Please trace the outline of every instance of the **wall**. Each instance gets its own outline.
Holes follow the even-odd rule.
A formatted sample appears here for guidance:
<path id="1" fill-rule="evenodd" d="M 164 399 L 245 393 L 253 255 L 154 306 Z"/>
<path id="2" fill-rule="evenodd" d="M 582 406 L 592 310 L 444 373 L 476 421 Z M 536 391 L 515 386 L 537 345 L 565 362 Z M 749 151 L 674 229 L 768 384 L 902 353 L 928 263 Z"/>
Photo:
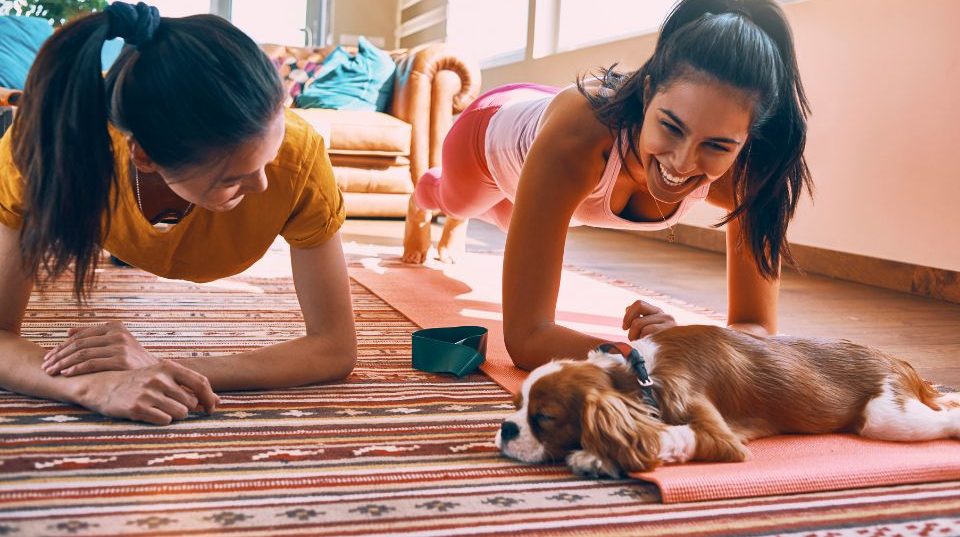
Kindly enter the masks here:
<path id="1" fill-rule="evenodd" d="M 376 37 L 384 39 L 382 48 L 390 50 L 398 47 L 396 33 L 398 26 L 399 5 L 400 0 L 331 0 L 331 35 L 333 44 L 356 44 L 356 36 L 363 35 L 369 38 Z M 376 45 L 381 46 L 379 42 L 372 40 Z"/>
<path id="2" fill-rule="evenodd" d="M 784 5 L 795 34 L 801 71 L 812 107 L 807 155 L 816 183 L 815 204 L 805 198 L 789 232 L 794 243 L 960 272 L 960 172 L 953 158 L 960 150 L 960 0 L 809 0 Z M 637 68 L 652 52 L 655 36 L 643 36 L 482 71 L 484 89 L 510 82 L 527 81 L 558 85 L 570 84 L 578 72 L 619 61 L 626 68 Z M 720 213 L 708 207 L 698 207 L 684 221 L 704 227 L 716 221 Z"/>

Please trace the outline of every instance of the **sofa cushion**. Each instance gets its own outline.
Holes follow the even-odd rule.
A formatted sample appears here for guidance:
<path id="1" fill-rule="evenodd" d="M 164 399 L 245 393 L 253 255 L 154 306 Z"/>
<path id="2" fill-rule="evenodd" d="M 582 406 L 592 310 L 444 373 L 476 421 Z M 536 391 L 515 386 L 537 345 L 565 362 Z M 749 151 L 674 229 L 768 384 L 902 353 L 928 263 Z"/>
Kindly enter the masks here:
<path id="1" fill-rule="evenodd" d="M 409 200 L 409 194 L 375 193 L 368 192 L 364 193 L 343 192 L 344 204 L 348 217 L 394 217 L 403 216 L 406 212 Z"/>
<path id="2" fill-rule="evenodd" d="M 343 167 L 335 164 L 332 166 L 337 184 L 342 192 L 357 192 L 410 194 L 413 190 L 409 166 L 395 166 L 384 168 L 371 168 Z"/>
<path id="3" fill-rule="evenodd" d="M 302 117 L 320 133 L 329 133 L 329 154 L 396 156 L 406 156 L 410 155 L 411 133 L 411 125 L 387 114 L 376 112 L 321 109 L 291 109 Z"/>
<path id="4" fill-rule="evenodd" d="M 0 16 L 0 87 L 15 89 L 23 89 L 29 69 L 33 62 L 43 42 L 53 33 L 53 29 L 46 19 L 32 17 L 10 16 Z"/>

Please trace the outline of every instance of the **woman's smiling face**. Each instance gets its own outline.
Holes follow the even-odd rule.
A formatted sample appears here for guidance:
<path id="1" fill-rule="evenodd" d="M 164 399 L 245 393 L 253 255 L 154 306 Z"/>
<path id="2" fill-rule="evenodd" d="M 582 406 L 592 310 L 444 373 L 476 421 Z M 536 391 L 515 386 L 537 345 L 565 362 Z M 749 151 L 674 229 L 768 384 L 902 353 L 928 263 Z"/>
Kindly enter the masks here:
<path id="1" fill-rule="evenodd" d="M 177 171 L 158 169 L 169 187 L 179 197 L 205 209 L 215 212 L 229 211 L 239 205 L 245 195 L 262 192 L 267 189 L 266 165 L 273 161 L 278 153 L 284 137 L 285 125 L 283 113 L 279 113 L 273 120 L 264 134 L 238 146 L 210 164 Z"/>
<path id="2" fill-rule="evenodd" d="M 697 188 L 717 180 L 731 168 L 747 140 L 752 116 L 752 98 L 741 90 L 702 76 L 695 76 L 676 80 L 654 94 L 647 105 L 638 145 L 640 159 L 645 171 L 647 189 L 656 200 L 666 203 L 677 203 Z"/>

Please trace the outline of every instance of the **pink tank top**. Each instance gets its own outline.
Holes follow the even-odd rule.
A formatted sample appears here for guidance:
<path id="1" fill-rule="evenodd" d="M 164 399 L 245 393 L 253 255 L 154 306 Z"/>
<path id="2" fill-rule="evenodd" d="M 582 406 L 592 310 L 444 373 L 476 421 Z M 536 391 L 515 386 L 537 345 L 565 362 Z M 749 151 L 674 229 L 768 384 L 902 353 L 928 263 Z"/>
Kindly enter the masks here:
<path id="1" fill-rule="evenodd" d="M 515 200 L 522 166 L 538 132 L 544 111 L 553 99 L 553 94 L 523 92 L 499 108 L 490 119 L 485 135 L 485 155 L 487 167 L 500 189 L 511 202 Z M 663 221 L 637 222 L 625 219 L 614 213 L 610 208 L 611 196 L 622 165 L 620 152 L 614 149 L 609 156 L 604 170 L 595 188 L 575 210 L 570 226 L 585 225 L 602 228 L 649 231 L 663 229 L 673 225 L 695 204 L 706 198 L 710 185 L 704 185 L 691 192 L 681 203 L 675 212 Z M 620 143 L 619 136 L 614 143 Z"/>

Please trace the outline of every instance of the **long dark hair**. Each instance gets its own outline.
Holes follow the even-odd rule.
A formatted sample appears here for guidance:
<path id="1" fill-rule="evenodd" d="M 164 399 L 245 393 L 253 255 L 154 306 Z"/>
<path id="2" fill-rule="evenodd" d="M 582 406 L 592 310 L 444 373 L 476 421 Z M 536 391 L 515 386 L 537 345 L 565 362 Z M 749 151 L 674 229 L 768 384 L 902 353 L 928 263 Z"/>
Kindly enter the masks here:
<path id="1" fill-rule="evenodd" d="M 74 265 L 74 294 L 81 302 L 92 287 L 101 246 L 110 229 L 110 209 L 116 201 L 118 171 L 108 127 L 108 120 L 135 139 L 149 157 L 161 167 L 174 170 L 199 164 L 264 133 L 283 102 L 283 92 L 277 71 L 256 44 L 241 31 L 217 16 L 201 15 L 183 18 L 161 18 L 154 7 L 114 2 L 103 12 L 83 17 L 62 27 L 43 45 L 28 76 L 12 134 L 14 161 L 25 181 L 25 196 L 20 245 L 25 265 L 37 278 L 58 276 Z M 127 45 L 104 79 L 101 69 L 101 49 L 106 38 L 123 37 Z"/>
<path id="2" fill-rule="evenodd" d="M 629 132 L 628 148 L 637 155 L 636 141 L 644 118 L 645 80 L 649 79 L 648 97 L 680 78 L 703 75 L 742 90 L 753 97 L 754 107 L 749 137 L 732 170 L 735 207 L 716 227 L 742 216 L 744 236 L 739 237 L 751 246 L 757 267 L 764 278 L 778 277 L 781 261 L 794 262 L 786 238 L 787 225 L 793 216 L 803 188 L 812 189 L 812 180 L 803 154 L 806 138 L 806 119 L 809 107 L 799 75 L 791 31 L 782 11 L 773 0 L 683 0 L 676 5 L 662 27 L 653 56 L 636 72 L 622 73 L 611 67 L 599 74 L 602 86 L 612 91 L 593 94 L 585 89 L 585 76 L 578 79 L 579 91 L 590 101 L 598 118 L 612 130 Z"/>

